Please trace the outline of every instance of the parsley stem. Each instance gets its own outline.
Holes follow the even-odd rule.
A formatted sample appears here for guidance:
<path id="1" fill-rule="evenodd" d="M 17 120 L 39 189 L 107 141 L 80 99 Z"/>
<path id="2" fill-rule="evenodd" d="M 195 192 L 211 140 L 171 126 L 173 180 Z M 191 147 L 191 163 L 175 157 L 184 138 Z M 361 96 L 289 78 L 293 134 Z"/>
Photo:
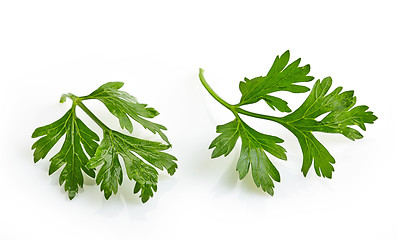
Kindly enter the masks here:
<path id="1" fill-rule="evenodd" d="M 96 117 L 94 113 L 89 110 L 82 102 L 82 98 L 80 97 L 78 97 L 71 93 L 67 93 L 69 94 L 63 94 L 60 101 L 61 103 L 65 102 L 65 100 L 67 97 L 71 99 L 73 102 L 73 104 L 79 106 L 95 123 L 101 127 L 101 129 L 105 131 L 110 130 L 110 128 L 105 125 L 101 120 Z"/>
<path id="2" fill-rule="evenodd" d="M 99 118 L 95 116 L 93 112 L 92 112 L 84 105 L 80 99 L 78 99 L 77 98 L 76 103 L 91 119 L 105 131 L 108 130 L 110 130 Z"/>
<path id="3" fill-rule="evenodd" d="M 272 116 L 261 114 L 255 113 L 242 109 L 238 107 L 237 109 L 236 107 L 236 112 L 249 116 L 262 119 L 268 120 L 282 124 L 280 118 Z"/>
<path id="4" fill-rule="evenodd" d="M 267 115 L 259 114 L 248 111 L 240 108 L 239 105 L 232 105 L 228 103 L 215 93 L 214 91 L 206 81 L 203 75 L 204 70 L 200 68 L 199 71 L 199 76 L 200 80 L 203 85 L 213 98 L 214 98 L 220 103 L 231 111 L 237 117 L 238 117 L 238 113 L 257 118 L 273 121 L 278 123 L 283 124 L 280 119 L 280 118 Z"/>
<path id="5" fill-rule="evenodd" d="M 227 108 L 234 112 L 234 110 L 232 109 L 236 108 L 232 105 L 223 100 L 220 96 L 218 96 L 206 81 L 203 75 L 204 70 L 200 68 L 199 71 L 199 77 L 202 84 L 210 94 L 213 98 L 214 98 L 221 104 Z"/>

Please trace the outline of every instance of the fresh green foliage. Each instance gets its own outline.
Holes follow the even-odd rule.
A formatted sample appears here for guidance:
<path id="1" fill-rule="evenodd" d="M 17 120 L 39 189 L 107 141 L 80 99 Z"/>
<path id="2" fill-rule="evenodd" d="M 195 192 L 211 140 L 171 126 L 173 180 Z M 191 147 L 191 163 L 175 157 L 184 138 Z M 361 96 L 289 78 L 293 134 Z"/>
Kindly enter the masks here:
<path id="1" fill-rule="evenodd" d="M 271 195 L 273 195 L 273 189 L 274 185 L 272 179 L 279 182 L 280 180 L 280 174 L 264 152 L 266 151 L 279 158 L 286 160 L 285 149 L 277 144 L 283 142 L 283 140 L 277 137 L 260 133 L 250 127 L 238 117 L 234 120 L 226 124 L 217 126 L 217 132 L 221 134 L 211 143 L 210 148 L 215 148 L 212 154 L 212 159 L 222 155 L 227 156 L 233 149 L 237 141 L 238 137 L 241 137 L 242 143 L 241 152 L 236 169 L 239 173 L 239 178 L 242 179 L 247 175 L 250 165 L 252 168 L 252 174 L 255 184 Z"/>
<path id="2" fill-rule="evenodd" d="M 141 198 L 144 202 L 153 196 L 153 191 L 156 191 L 157 187 L 158 173 L 154 167 L 156 167 L 161 170 L 165 168 L 170 175 L 173 175 L 177 167 L 175 161 L 175 157 L 161 151 L 168 149 L 170 146 L 155 142 L 141 139 L 128 136 L 115 131 L 104 132 L 104 138 L 97 150 L 94 157 L 89 160 L 88 168 L 95 168 L 102 165 L 97 175 L 96 181 L 98 185 L 101 184 L 101 192 L 103 189 L 106 198 L 108 199 L 112 193 L 116 194 L 118 190 L 118 185 L 122 183 L 123 176 L 118 156 L 119 155 L 123 158 L 128 178 L 136 182 L 135 192 L 141 191 Z M 145 163 L 142 159 L 146 160 L 150 165 Z M 142 158 L 140 159 L 137 154 Z"/>
<path id="3" fill-rule="evenodd" d="M 202 69 L 200 69 L 199 76 L 203 85 L 216 100 L 231 111 L 235 117 L 233 121 L 226 124 L 217 126 L 217 133 L 221 133 L 212 142 L 209 148 L 213 149 L 212 158 L 216 158 L 222 155 L 226 156 L 233 150 L 239 137 L 242 143 L 241 150 L 236 169 L 241 180 L 246 176 L 250 168 L 254 183 L 272 196 L 274 192 L 274 181 L 280 182 L 280 176 L 278 171 L 267 156 L 266 152 L 282 160 L 286 160 L 286 151 L 280 144 L 284 141 L 277 137 L 260 133 L 250 127 L 240 118 L 240 114 L 272 121 L 280 124 L 285 127 L 296 136 L 302 150 L 303 158 L 302 171 L 305 177 L 313 164 L 317 175 L 329 178 L 332 177 L 334 158 L 313 134 L 313 132 L 340 133 L 352 140 L 360 139 L 364 136 L 358 131 L 350 126 L 356 126 L 365 131 L 365 123 L 371 124 L 378 118 L 365 106 L 355 106 L 356 98 L 353 91 L 342 92 L 342 86 L 329 92 L 333 81 L 329 76 L 321 81 L 317 80 L 307 98 L 299 108 L 292 112 L 286 101 L 282 99 L 268 94 L 279 91 L 286 91 L 294 93 L 302 93 L 311 90 L 305 86 L 295 84 L 297 83 L 313 81 L 313 77 L 307 76 L 310 70 L 309 64 L 299 68 L 300 58 L 288 65 L 289 59 L 289 50 L 280 56 L 277 56 L 270 70 L 266 76 L 243 81 L 239 85 L 242 96 L 240 102 L 235 105 L 231 105 L 218 96 L 210 87 L 204 78 Z M 272 109 L 276 109 L 282 112 L 291 112 L 286 116 L 278 117 L 255 113 L 242 109 L 241 106 L 255 103 L 263 99 Z"/>
<path id="4" fill-rule="evenodd" d="M 83 188 L 83 178 L 82 169 L 89 177 L 95 178 L 95 171 L 87 168 L 88 158 L 83 149 L 82 144 L 89 157 L 93 156 L 98 145 L 96 141 L 99 141 L 99 137 L 84 124 L 76 115 L 75 106 L 73 106 L 62 118 L 53 123 L 36 129 L 31 137 L 35 138 L 40 136 L 44 136 L 33 144 L 32 149 L 35 149 L 34 156 L 34 162 L 44 158 L 50 150 L 62 136 L 66 134 L 64 143 L 59 152 L 50 159 L 49 175 L 52 174 L 64 165 L 64 167 L 60 175 L 59 182 L 61 186 L 65 182 L 65 191 L 67 191 L 70 199 L 74 198 L 78 191 L 79 186 Z"/>
<path id="5" fill-rule="evenodd" d="M 287 66 L 290 56 L 289 50 L 280 56 L 282 57 L 277 56 L 271 68 L 266 76 L 262 77 L 257 77 L 250 80 L 245 77 L 245 81 L 240 82 L 239 87 L 242 95 L 239 106 L 255 103 L 262 99 L 273 109 L 277 108 L 280 112 L 291 112 L 291 109 L 287 106 L 287 102 L 274 96 L 268 94 L 279 91 L 286 91 L 294 93 L 303 93 L 309 91 L 309 88 L 301 85 L 294 84 L 294 83 L 307 82 L 311 81 L 315 78 L 306 75 L 310 72 L 310 66 L 306 65 L 302 67 L 299 67 L 301 59 L 298 59 Z"/>
<path id="6" fill-rule="evenodd" d="M 331 178 L 332 176 L 334 159 L 328 151 L 314 136 L 311 132 L 340 133 L 352 140 L 359 139 L 363 137 L 361 133 L 350 126 L 355 125 L 359 126 L 362 130 L 366 130 L 365 123 L 373 123 L 377 118 L 373 113 L 367 110 L 367 106 L 354 106 L 356 102 L 356 98 L 353 91 L 341 92 L 343 87 L 338 87 L 327 95 L 332 83 L 332 79 L 328 77 L 321 81 L 317 81 L 308 97 L 300 107 L 292 113 L 280 119 L 280 123 L 288 129 L 298 138 L 303 154 L 303 160 L 302 171 L 305 176 L 313 162 L 317 175 Z M 316 118 L 327 113 L 327 115 L 321 120 L 317 122 Z"/>
<path id="7" fill-rule="evenodd" d="M 137 102 L 136 98 L 123 91 L 118 91 L 124 84 L 120 82 L 111 82 L 103 85 L 89 95 L 82 98 L 83 99 L 96 99 L 101 101 L 108 109 L 114 116 L 118 118 L 121 128 L 125 128 L 131 133 L 133 130 L 133 126 L 129 118 L 129 117 L 139 123 L 145 128 L 149 130 L 154 133 L 158 133 L 161 137 L 166 143 L 170 144 L 166 136 L 162 131 L 167 129 L 165 127 L 159 124 L 151 122 L 143 118 L 152 118 L 156 117 L 159 113 L 153 108 L 148 108 L 146 104 L 141 104 Z"/>
<path id="8" fill-rule="evenodd" d="M 166 169 L 169 174 L 173 175 L 177 169 L 176 158 L 164 151 L 172 147 L 162 130 L 167 130 L 164 126 L 150 121 L 144 118 L 153 118 L 159 114 L 155 109 L 147 107 L 147 105 L 138 103 L 134 97 L 125 92 L 119 90 L 124 84 L 120 82 L 110 82 L 101 86 L 91 94 L 83 97 L 78 97 L 72 94 L 66 94 L 62 95 L 60 102 L 64 103 L 68 97 L 72 100 L 71 109 L 60 119 L 48 125 L 36 129 L 31 138 L 41 137 L 32 147 L 35 162 L 44 158 L 65 133 L 65 140 L 61 150 L 50 159 L 51 164 L 49 170 L 50 175 L 63 167 L 59 180 L 60 185 L 64 185 L 70 199 L 75 197 L 79 189 L 83 187 L 84 179 L 82 172 L 95 179 L 106 199 L 118 192 L 118 186 L 122 184 L 123 178 L 122 165 L 119 160 L 120 155 L 123 160 L 128 178 L 136 182 L 134 193 L 141 192 L 140 197 L 142 202 L 146 202 L 157 189 L 158 173 L 155 167 L 161 170 Z M 82 102 L 89 99 L 97 99 L 104 103 L 108 110 L 119 119 L 120 126 L 127 129 L 131 134 L 133 127 L 129 117 L 154 133 L 158 133 L 167 144 L 135 138 L 110 129 L 93 114 Z M 97 134 L 88 128 L 76 115 L 76 106 L 78 106 L 100 126 L 103 131 L 103 138 L 100 144 L 96 143 L 100 140 Z"/>

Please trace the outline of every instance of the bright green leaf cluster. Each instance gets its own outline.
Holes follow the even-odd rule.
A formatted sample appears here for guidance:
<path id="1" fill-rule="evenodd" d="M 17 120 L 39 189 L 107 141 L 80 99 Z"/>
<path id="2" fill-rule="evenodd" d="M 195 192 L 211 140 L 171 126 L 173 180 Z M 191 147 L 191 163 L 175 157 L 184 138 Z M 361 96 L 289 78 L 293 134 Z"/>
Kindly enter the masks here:
<path id="1" fill-rule="evenodd" d="M 283 142 L 283 140 L 277 137 L 260 133 L 247 125 L 239 116 L 234 120 L 226 124 L 217 126 L 217 132 L 221 134 L 211 143 L 210 148 L 214 148 L 212 155 L 212 159 L 222 155 L 227 156 L 233 149 L 239 137 L 241 138 L 242 142 L 241 152 L 236 169 L 239 173 L 239 178 L 243 179 L 248 173 L 250 166 L 252 170 L 252 175 L 256 185 L 273 196 L 274 185 L 272 179 L 279 182 L 280 180 L 280 174 L 264 152 L 266 151 L 279 158 L 286 160 L 286 150 L 278 144 Z"/>
<path id="2" fill-rule="evenodd" d="M 268 94 L 280 91 L 286 91 L 294 93 L 303 93 L 309 91 L 309 88 L 305 86 L 294 84 L 296 83 L 313 81 L 314 77 L 306 75 L 310 72 L 310 66 L 306 65 L 302 67 L 299 67 L 301 59 L 298 59 L 287 66 L 290 56 L 289 50 L 280 56 L 282 57 L 277 56 L 271 68 L 266 76 L 262 77 L 257 77 L 250 80 L 245 77 L 245 81 L 240 82 L 239 87 L 242 94 L 239 106 L 255 103 L 262 99 L 273 109 L 277 109 L 282 112 L 292 112 L 286 101 L 274 96 Z"/>
<path id="3" fill-rule="evenodd" d="M 318 176 L 331 178 L 335 159 L 312 132 L 339 133 L 352 140 L 361 139 L 363 135 L 354 126 L 366 131 L 365 124 L 372 124 L 377 118 L 365 105 L 355 106 L 356 98 L 353 91 L 343 91 L 341 86 L 329 92 L 333 80 L 329 77 L 316 81 L 306 100 L 296 110 L 292 111 L 285 100 L 270 94 L 282 91 L 297 93 L 304 93 L 311 89 L 301 84 L 312 81 L 314 77 L 308 75 L 310 71 L 310 65 L 300 66 L 301 58 L 289 64 L 290 55 L 288 51 L 277 57 L 267 75 L 250 79 L 245 78 L 238 86 L 242 95 L 239 104 L 232 105 L 226 102 L 213 91 L 204 78 L 202 69 L 200 69 L 199 78 L 206 89 L 215 99 L 233 113 L 234 119 L 230 122 L 216 127 L 219 134 L 212 142 L 209 148 L 213 149 L 212 158 L 229 155 L 240 137 L 241 149 L 236 168 L 242 180 L 250 171 L 255 184 L 270 195 L 274 195 L 275 181 L 280 182 L 280 174 L 267 154 L 283 160 L 287 160 L 286 151 L 281 145 L 284 141 L 278 137 L 261 133 L 252 128 L 241 119 L 241 114 L 275 122 L 282 125 L 295 135 L 300 145 L 303 156 L 302 171 L 305 177 L 312 165 Z M 164 151 L 172 147 L 164 132 L 165 126 L 147 120 L 155 117 L 159 114 L 156 110 L 138 102 L 134 97 L 120 89 L 124 84 L 120 82 L 110 82 L 103 85 L 87 96 L 79 97 L 69 93 L 62 95 L 60 102 L 64 103 L 68 97 L 73 101 L 69 111 L 58 120 L 50 124 L 36 129 L 31 138 L 41 137 L 32 145 L 35 162 L 44 159 L 57 142 L 65 135 L 64 143 L 58 153 L 51 157 L 49 171 L 50 175 L 62 168 L 58 182 L 63 185 L 70 199 L 74 198 L 84 183 L 84 174 L 95 179 L 106 199 L 117 192 L 123 181 L 123 162 L 125 167 L 127 177 L 135 182 L 134 193 L 140 193 L 141 202 L 147 202 L 157 190 L 158 170 L 165 170 L 172 176 L 177 169 L 176 158 Z M 153 133 L 158 134 L 166 144 L 137 138 L 110 129 L 82 103 L 89 99 L 100 100 L 112 114 L 118 118 L 120 127 L 132 133 L 133 129 L 132 119 Z M 283 118 L 251 112 L 240 107 L 264 100 L 272 109 L 288 113 Z M 78 106 L 103 130 L 103 138 L 101 142 L 97 134 L 88 128 L 75 114 Z"/>
<path id="4" fill-rule="evenodd" d="M 72 94 L 63 94 L 60 101 L 64 102 L 69 97 L 72 101 L 71 109 L 61 118 L 53 123 L 36 129 L 31 138 L 42 137 L 32 145 L 35 162 L 46 157 L 48 153 L 60 139 L 66 133 L 65 141 L 59 152 L 51 158 L 49 171 L 50 175 L 63 167 L 59 180 L 60 185 L 64 184 L 65 190 L 71 200 L 75 197 L 84 182 L 83 172 L 95 179 L 106 199 L 118 192 L 118 186 L 122 184 L 123 178 L 122 165 L 119 160 L 120 155 L 123 160 L 128 178 L 136 182 L 134 193 L 140 192 L 141 202 L 146 202 L 153 194 L 157 190 L 158 172 L 155 168 L 162 170 L 166 169 L 169 174 L 173 175 L 177 169 L 176 158 L 164 151 L 172 147 L 162 130 L 167 130 L 164 126 L 150 121 L 144 118 L 153 118 L 159 114 L 155 109 L 147 107 L 147 105 L 138 103 L 134 97 L 125 92 L 118 90 L 124 85 L 120 82 L 110 82 L 101 86 L 91 94 L 83 97 L 77 97 Z M 110 129 L 95 116 L 82 102 L 89 99 L 97 99 L 104 103 L 108 110 L 119 119 L 120 126 L 127 129 L 131 134 L 133 127 L 130 117 L 154 133 L 158 133 L 167 144 L 135 138 Z M 76 115 L 77 105 L 96 122 L 103 129 L 103 138 L 100 144 L 96 143 L 100 140 L 97 134 L 88 128 Z"/>
<path id="5" fill-rule="evenodd" d="M 100 87 L 95 91 L 89 95 L 81 98 L 82 100 L 91 99 L 96 99 L 101 101 L 108 109 L 114 116 L 118 118 L 121 128 L 125 128 L 131 133 L 133 130 L 133 126 L 130 120 L 130 118 L 139 123 L 145 128 L 149 130 L 154 133 L 158 133 L 161 137 L 166 143 L 170 144 L 167 137 L 162 131 L 167 129 L 160 124 L 154 123 L 143 118 L 152 118 L 156 117 L 159 113 L 153 108 L 149 108 L 146 104 L 141 104 L 137 102 L 136 98 L 123 91 L 118 90 L 123 86 L 123 82 L 111 82 L 105 84 Z"/>
<path id="6" fill-rule="evenodd" d="M 310 71 L 310 65 L 299 66 L 300 58 L 288 65 L 290 54 L 287 50 L 281 57 L 277 56 L 267 76 L 254 78 L 250 80 L 246 78 L 239 86 L 242 95 L 239 104 L 231 105 L 218 96 L 205 81 L 202 68 L 200 69 L 199 77 L 203 85 L 214 98 L 233 113 L 235 117 L 233 121 L 226 124 L 217 126 L 217 132 L 221 134 L 215 138 L 209 148 L 213 148 L 212 159 L 222 155 L 227 156 L 233 149 L 240 136 L 242 143 L 241 150 L 236 169 L 239 173 L 240 180 L 246 176 L 250 168 L 254 183 L 272 196 L 274 192 L 274 181 L 280 182 L 280 176 L 278 171 L 267 156 L 267 152 L 279 159 L 286 160 L 285 149 L 279 145 L 283 140 L 277 137 L 263 134 L 256 131 L 243 122 L 239 115 L 241 114 L 278 123 L 285 127 L 296 136 L 302 150 L 303 156 L 302 171 L 305 177 L 313 164 L 317 175 L 329 178 L 332 177 L 334 158 L 324 146 L 314 137 L 313 132 L 340 133 L 352 140 L 359 139 L 363 137 L 359 131 L 350 126 L 356 126 L 365 131 L 365 124 L 372 124 L 377 118 L 366 106 L 355 106 L 356 98 L 353 91 L 342 92 L 342 87 L 338 87 L 329 93 L 333 81 L 329 76 L 321 81 L 317 80 L 307 98 L 299 108 L 292 112 L 286 101 L 269 94 L 280 91 L 286 91 L 294 93 L 304 93 L 311 89 L 296 83 L 313 81 L 313 77 L 308 75 Z M 278 117 L 255 113 L 242 109 L 241 106 L 255 103 L 263 99 L 272 109 L 290 113 L 283 117 Z M 321 120 L 317 119 L 323 115 L 325 115 Z"/>
<path id="7" fill-rule="evenodd" d="M 60 175 L 59 181 L 60 185 L 65 184 L 65 191 L 67 191 L 70 199 L 73 199 L 77 193 L 79 187 L 83 187 L 83 171 L 89 176 L 93 178 L 95 177 L 95 173 L 93 169 L 90 169 L 86 166 L 89 160 L 85 152 L 91 157 L 93 156 L 98 146 L 99 137 L 84 124 L 76 115 L 75 106 L 73 106 L 62 118 L 53 123 L 36 129 L 32 136 L 34 138 L 44 136 L 33 144 L 32 149 L 35 149 L 34 154 L 34 161 L 36 162 L 46 156 L 50 150 L 65 133 L 66 135 L 64 143 L 59 152 L 50 159 L 49 175 L 52 174 L 64 165 L 64 167 Z M 84 146 L 85 153 L 83 150 Z"/>

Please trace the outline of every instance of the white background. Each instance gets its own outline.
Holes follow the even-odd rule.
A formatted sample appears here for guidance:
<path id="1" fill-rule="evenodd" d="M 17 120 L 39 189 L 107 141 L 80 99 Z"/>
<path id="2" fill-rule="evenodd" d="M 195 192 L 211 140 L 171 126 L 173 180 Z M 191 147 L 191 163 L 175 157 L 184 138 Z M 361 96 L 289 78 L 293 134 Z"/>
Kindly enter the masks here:
<path id="1" fill-rule="evenodd" d="M 0 78 L 1 82 L 0 189 L 0 239 L 270 239 L 398 239 L 397 154 L 397 53 L 397 8 L 393 1 L 193 1 L 10 1 L 0 2 Z M 266 74 L 276 56 L 288 49 L 293 60 L 301 56 L 303 64 L 311 64 L 311 74 L 317 78 L 333 76 L 334 87 L 343 86 L 347 90 L 355 89 L 359 104 L 368 105 L 379 118 L 364 134 L 364 139 L 353 142 L 339 135 L 315 134 L 336 159 L 335 170 L 332 180 L 317 177 L 312 167 L 306 179 L 300 172 L 302 157 L 297 141 L 291 133 L 276 124 L 244 118 L 259 131 L 283 137 L 289 160 L 285 162 L 272 158 L 281 175 L 281 183 L 276 183 L 275 194 L 272 198 L 255 187 L 250 175 L 240 182 L 235 169 L 241 142 L 229 156 L 211 160 L 208 146 L 216 136 L 215 127 L 233 119 L 232 114 L 210 97 L 198 80 L 198 68 L 205 68 L 205 78 L 218 94 L 232 104 L 239 100 L 238 84 L 245 76 L 250 78 Z M 29 137 L 35 128 L 60 118 L 70 105 L 57 103 L 62 93 L 70 92 L 84 96 L 106 81 L 123 81 L 125 90 L 162 113 L 154 120 L 168 127 L 167 134 L 174 147 L 168 152 L 178 157 L 179 168 L 173 178 L 162 172 L 156 196 L 143 205 L 132 191 L 133 184 L 125 178 L 118 194 L 106 201 L 93 180 L 87 180 L 83 190 L 71 202 L 58 184 L 59 172 L 48 177 L 48 157 L 34 165 L 30 148 L 34 140 Z M 87 105 L 107 124 L 118 130 L 118 123 L 102 105 L 88 101 Z M 307 94 L 285 94 L 292 108 L 298 107 Z M 261 113 L 281 115 L 259 103 L 253 108 Z M 137 126 L 134 136 L 159 139 Z M 100 134 L 100 129 L 82 113 L 77 113 L 94 130 Z"/>

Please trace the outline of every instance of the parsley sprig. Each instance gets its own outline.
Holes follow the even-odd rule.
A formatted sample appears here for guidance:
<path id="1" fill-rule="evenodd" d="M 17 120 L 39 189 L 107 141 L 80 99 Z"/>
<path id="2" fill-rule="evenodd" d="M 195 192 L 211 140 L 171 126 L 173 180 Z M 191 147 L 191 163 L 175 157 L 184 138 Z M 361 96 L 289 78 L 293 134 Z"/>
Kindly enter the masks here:
<path id="1" fill-rule="evenodd" d="M 232 112 L 235 118 L 232 122 L 217 126 L 216 132 L 220 134 L 212 142 L 209 148 L 214 149 L 211 157 L 216 158 L 222 155 L 227 156 L 233 149 L 240 136 L 242 144 L 241 150 L 236 169 L 239 174 L 241 180 L 248 174 L 250 167 L 255 184 L 270 195 L 274 195 L 274 181 L 280 182 L 280 174 L 269 158 L 266 152 L 282 160 L 287 160 L 284 148 L 280 144 L 284 142 L 281 138 L 261 133 L 251 128 L 241 119 L 240 114 L 275 122 L 282 125 L 295 135 L 300 145 L 303 156 L 302 172 L 305 177 L 313 164 L 317 176 L 332 178 L 333 166 L 335 159 L 313 134 L 313 132 L 339 133 L 352 140 L 360 139 L 364 136 L 357 130 L 351 127 L 357 125 L 361 130 L 366 130 L 365 124 L 372 124 L 377 118 L 365 105 L 355 106 L 356 98 L 353 91 L 342 92 L 342 86 L 330 91 L 333 80 L 329 77 L 316 81 L 310 93 L 302 105 L 292 112 L 286 101 L 270 94 L 280 91 L 286 91 L 294 93 L 303 93 L 311 90 L 299 83 L 313 81 L 313 77 L 308 75 L 310 71 L 310 65 L 299 66 L 301 58 L 288 65 L 290 54 L 288 50 L 280 56 L 277 56 L 267 75 L 250 79 L 245 78 L 238 86 L 242 95 L 239 103 L 234 105 L 228 103 L 215 93 L 206 81 L 203 75 L 203 69 L 199 69 L 199 79 L 208 92 L 221 104 Z M 242 109 L 242 106 L 255 103 L 263 99 L 272 109 L 290 113 L 285 116 L 279 117 L 256 113 Z M 325 113 L 325 116 L 320 120 L 316 119 Z"/>
<path id="2" fill-rule="evenodd" d="M 160 113 L 144 104 L 138 103 L 136 99 L 126 92 L 118 90 L 123 86 L 123 82 L 110 82 L 103 85 L 87 96 L 78 97 L 70 93 L 62 95 L 60 102 L 65 102 L 67 98 L 72 99 L 72 105 L 69 111 L 57 121 L 42 127 L 37 128 L 32 135 L 32 138 L 42 137 L 33 144 L 34 156 L 34 163 L 44 158 L 65 133 L 65 140 L 59 152 L 50 158 L 49 175 L 62 168 L 59 179 L 59 184 L 63 185 L 71 200 L 75 197 L 84 182 L 83 172 L 90 177 L 95 178 L 106 199 L 118 192 L 118 186 L 122 184 L 123 178 L 123 172 L 119 157 L 123 159 L 128 178 L 135 181 L 134 193 L 140 192 L 141 202 L 146 202 L 157 190 L 158 172 L 155 168 L 162 170 L 166 169 L 169 174 L 173 175 L 177 168 L 176 157 L 164 152 L 172 146 L 163 131 L 167 129 L 163 126 L 146 119 L 155 117 Z M 141 124 L 145 128 L 154 133 L 158 133 L 167 144 L 132 137 L 111 129 L 107 126 L 92 112 L 84 105 L 83 100 L 95 99 L 101 101 L 113 115 L 119 119 L 120 126 L 132 133 L 133 127 L 130 118 Z M 100 139 L 98 135 L 87 127 L 76 115 L 76 107 L 80 107 L 103 131 L 103 140 L 98 144 Z"/>

